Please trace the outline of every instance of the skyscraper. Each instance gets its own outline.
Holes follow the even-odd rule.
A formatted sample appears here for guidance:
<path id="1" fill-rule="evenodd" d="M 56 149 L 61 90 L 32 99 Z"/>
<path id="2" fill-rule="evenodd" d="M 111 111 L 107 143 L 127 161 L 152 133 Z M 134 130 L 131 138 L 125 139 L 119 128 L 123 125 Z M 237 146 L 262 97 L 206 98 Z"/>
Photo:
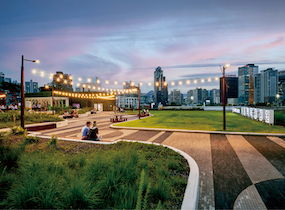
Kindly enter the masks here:
<path id="1" fill-rule="evenodd" d="M 25 82 L 25 92 L 28 93 L 35 93 L 39 92 L 38 87 L 38 82 L 33 82 L 31 79 L 29 82 Z"/>
<path id="2" fill-rule="evenodd" d="M 243 67 L 239 67 L 238 70 L 238 103 L 247 105 L 255 103 L 254 102 L 254 77 L 257 73 L 258 75 L 258 66 L 256 66 L 253 64 L 248 64 Z"/>
<path id="3" fill-rule="evenodd" d="M 269 68 L 267 69 L 262 71 L 258 74 L 255 75 L 254 86 L 254 102 L 257 103 L 271 103 L 275 101 L 276 95 L 278 92 L 278 71 L 271 68 Z"/>
<path id="4" fill-rule="evenodd" d="M 175 90 L 171 90 L 170 97 L 170 102 L 175 104 L 176 105 L 181 105 L 182 103 L 181 97 L 181 93 L 180 90 L 174 89 Z"/>
<path id="5" fill-rule="evenodd" d="M 160 102 L 162 105 L 166 105 L 168 101 L 168 86 L 165 80 L 165 77 L 163 77 L 163 72 L 161 69 L 161 67 L 157 67 L 155 71 L 154 72 L 154 102 L 158 105 Z"/>
<path id="6" fill-rule="evenodd" d="M 237 104 L 238 102 L 238 77 L 235 76 L 237 75 L 232 75 L 234 76 L 226 76 L 225 79 L 225 93 L 226 91 L 225 98 L 225 103 L 228 104 L 228 103 L 233 104 Z M 223 103 L 223 79 L 221 76 L 220 81 L 220 103 Z"/>

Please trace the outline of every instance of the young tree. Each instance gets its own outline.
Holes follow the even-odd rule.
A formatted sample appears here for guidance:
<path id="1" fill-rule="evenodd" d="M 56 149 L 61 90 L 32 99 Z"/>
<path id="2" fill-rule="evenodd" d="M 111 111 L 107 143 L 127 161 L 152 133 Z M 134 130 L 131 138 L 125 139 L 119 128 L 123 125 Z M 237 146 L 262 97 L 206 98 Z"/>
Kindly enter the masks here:
<path id="1" fill-rule="evenodd" d="M 8 91 L 13 95 L 15 103 L 18 104 L 17 101 L 17 93 L 19 93 L 21 89 L 21 86 L 17 84 L 13 83 L 5 82 L 3 81 L 1 85 L 1 89 L 3 90 L 7 90 Z"/>

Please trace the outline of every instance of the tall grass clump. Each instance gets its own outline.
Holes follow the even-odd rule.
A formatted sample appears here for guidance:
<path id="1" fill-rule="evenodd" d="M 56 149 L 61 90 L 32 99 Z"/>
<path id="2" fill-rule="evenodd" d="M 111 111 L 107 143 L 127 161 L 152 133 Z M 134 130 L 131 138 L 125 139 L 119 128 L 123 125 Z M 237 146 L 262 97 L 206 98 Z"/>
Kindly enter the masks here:
<path id="1" fill-rule="evenodd" d="M 47 144 L 49 147 L 53 147 L 57 148 L 58 144 L 58 140 L 57 136 L 52 135 L 52 137 L 47 143 Z"/>
<path id="2" fill-rule="evenodd" d="M 19 153 L 19 157 L 16 161 L 15 173 L 8 173 L 7 164 L 2 166 L 0 173 L 0 184 L 5 192 L 1 198 L 0 204 L 0 208 L 35 209 L 79 209 L 84 208 L 107 209 L 137 209 L 174 208 L 180 208 L 180 206 L 175 206 L 178 200 L 182 201 L 183 197 L 183 193 L 187 182 L 182 185 L 173 185 L 172 182 L 177 179 L 175 183 L 179 183 L 179 178 L 183 180 L 184 172 L 187 168 L 180 155 L 166 148 L 153 145 L 147 145 L 136 143 L 131 143 L 121 142 L 114 145 L 102 146 L 78 153 L 68 154 L 62 152 L 54 137 L 49 141 L 49 145 L 57 145 L 59 149 L 45 149 Z M 169 169 L 166 159 L 169 157 L 173 158 L 171 164 L 172 169 Z M 174 164 L 174 159 L 178 162 Z M 175 199 L 175 204 L 171 203 Z"/>

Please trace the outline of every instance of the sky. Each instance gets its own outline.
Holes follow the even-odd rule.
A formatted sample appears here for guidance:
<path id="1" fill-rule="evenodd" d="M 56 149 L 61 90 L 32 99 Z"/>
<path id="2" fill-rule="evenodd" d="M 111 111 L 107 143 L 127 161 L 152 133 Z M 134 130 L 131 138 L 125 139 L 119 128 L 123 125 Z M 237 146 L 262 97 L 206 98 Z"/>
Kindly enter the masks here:
<path id="1" fill-rule="evenodd" d="M 160 66 L 169 85 L 169 91 L 176 88 L 185 93 L 190 89 L 201 87 L 208 89 L 219 88 L 219 83 L 215 81 L 201 83 L 200 80 L 222 76 L 220 67 L 228 63 L 232 65 L 225 72 L 229 75 L 237 75 L 238 68 L 247 64 L 254 64 L 259 66 L 259 71 L 269 68 L 285 70 L 285 11 L 285 0 L 241 0 L 237 1 L 223 0 L 106 0 L 34 0 L 14 0 L 12 1 L 0 1 L 0 71 L 13 80 L 20 81 L 21 55 L 30 60 L 38 59 L 42 63 L 25 62 L 25 81 L 31 80 L 39 82 L 40 87 L 51 81 L 48 74 L 58 71 L 72 75 L 75 83 L 80 76 L 83 81 L 90 77 L 93 81 L 98 76 L 104 88 L 122 88 L 122 81 L 143 82 L 142 93 L 153 89 L 153 74 L 156 67 Z M 38 72 L 45 71 L 44 78 L 37 74 L 31 74 L 34 67 Z M 114 87 L 114 81 L 118 81 L 119 85 Z M 147 82 L 152 82 L 152 87 L 147 86 Z M 105 80 L 110 81 L 109 85 L 105 85 Z M 186 84 L 185 80 L 190 80 L 191 84 Z M 199 82 L 194 85 L 194 78 Z M 171 87 L 172 80 L 176 85 Z M 178 85 L 179 81 L 183 81 L 182 85 Z"/>

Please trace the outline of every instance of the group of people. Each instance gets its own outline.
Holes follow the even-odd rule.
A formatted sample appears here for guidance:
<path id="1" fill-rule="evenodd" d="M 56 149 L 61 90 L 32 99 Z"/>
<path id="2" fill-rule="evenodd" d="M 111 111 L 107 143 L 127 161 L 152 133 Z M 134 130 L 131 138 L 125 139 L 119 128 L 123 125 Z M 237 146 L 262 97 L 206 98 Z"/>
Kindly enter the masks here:
<path id="1" fill-rule="evenodd" d="M 42 107 L 40 103 L 36 104 L 35 103 L 32 105 L 32 109 L 35 110 L 42 111 L 43 108 Z"/>
<path id="2" fill-rule="evenodd" d="M 91 129 L 91 123 L 89 120 L 84 127 L 83 127 L 81 131 L 82 135 L 82 140 L 92 140 L 99 141 L 99 131 L 97 127 L 96 126 L 96 121 L 93 122 L 93 126 Z"/>
<path id="3" fill-rule="evenodd" d="M 13 103 L 14 104 L 10 104 L 6 109 L 6 106 L 4 104 L 0 105 L 0 111 L 3 112 L 3 110 L 7 110 L 5 109 L 10 110 L 18 110 L 18 108 L 17 104 Z"/>
<path id="4" fill-rule="evenodd" d="M 75 108 L 71 113 L 70 116 L 68 111 L 65 111 L 63 117 L 64 119 L 69 118 L 74 118 L 72 117 L 78 118 L 78 116 L 79 116 L 77 111 Z"/>

